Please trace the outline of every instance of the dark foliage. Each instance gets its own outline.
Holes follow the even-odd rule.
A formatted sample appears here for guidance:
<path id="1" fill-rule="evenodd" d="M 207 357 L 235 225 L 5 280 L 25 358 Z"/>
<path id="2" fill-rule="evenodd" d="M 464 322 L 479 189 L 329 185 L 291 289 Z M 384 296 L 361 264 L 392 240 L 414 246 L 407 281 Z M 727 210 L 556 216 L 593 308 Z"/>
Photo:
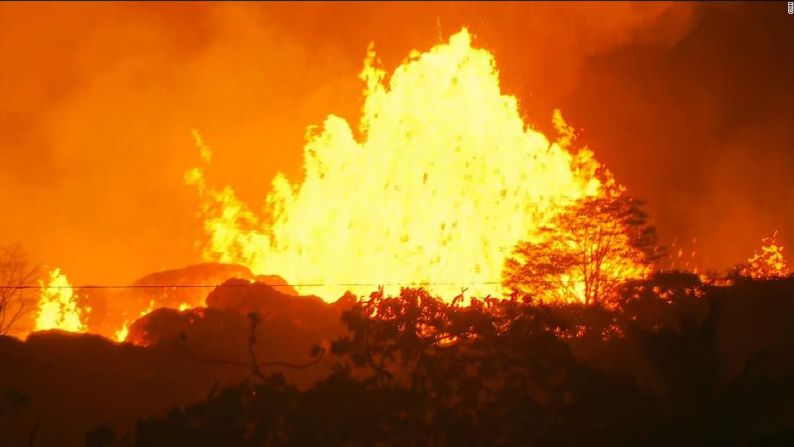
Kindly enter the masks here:
<path id="1" fill-rule="evenodd" d="M 332 344 L 331 351 L 340 360 L 330 376 L 301 391 L 280 375 L 262 376 L 234 387 L 213 391 L 205 402 L 137 422 L 134 446 L 354 446 L 675 445 L 780 445 L 794 440 L 794 369 L 767 359 L 790 352 L 791 342 L 755 350 L 739 356 L 738 369 L 731 371 L 725 365 L 737 362 L 728 343 L 736 339 L 735 328 L 720 324 L 760 293 L 779 301 L 777 311 L 787 313 L 778 327 L 784 335 L 794 329 L 794 312 L 782 300 L 793 299 L 794 281 L 784 280 L 720 288 L 701 284 L 695 275 L 671 273 L 623 285 L 619 306 L 611 308 L 577 305 L 544 306 L 518 300 L 472 299 L 470 305 L 447 304 L 420 290 L 406 289 L 396 298 L 377 292 L 342 315 L 350 333 Z M 88 435 L 88 445 L 124 445 L 125 441 L 112 442 L 112 433 L 101 427 Z M 645 364 L 645 373 L 637 373 L 635 362 Z"/>
<path id="2" fill-rule="evenodd" d="M 582 299 L 589 304 L 606 304 L 616 298 L 615 291 L 624 278 L 641 276 L 645 267 L 658 260 L 663 255 L 663 249 L 657 245 L 656 231 L 649 223 L 646 215 L 641 209 L 643 202 L 628 195 L 622 190 L 610 190 L 603 196 L 585 198 L 568 206 L 565 210 L 554 217 L 549 224 L 540 227 L 531 241 L 522 242 L 516 245 L 511 256 L 506 260 L 503 275 L 504 285 L 513 292 L 530 295 L 541 301 L 577 301 Z"/>

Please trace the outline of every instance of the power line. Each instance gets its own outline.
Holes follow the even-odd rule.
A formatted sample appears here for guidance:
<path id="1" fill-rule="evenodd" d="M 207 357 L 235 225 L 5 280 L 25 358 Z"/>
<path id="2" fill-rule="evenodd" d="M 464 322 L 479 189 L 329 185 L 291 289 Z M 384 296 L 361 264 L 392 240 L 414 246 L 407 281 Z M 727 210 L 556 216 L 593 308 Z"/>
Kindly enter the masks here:
<path id="1" fill-rule="evenodd" d="M 328 287 L 332 286 L 347 287 L 359 287 L 400 286 L 404 287 L 419 286 L 463 286 L 486 285 L 502 285 L 501 281 L 486 281 L 482 282 L 420 282 L 406 283 L 402 282 L 396 283 L 323 283 L 283 284 L 273 284 L 257 282 L 250 283 L 214 284 L 166 284 L 158 285 L 144 284 L 122 285 L 88 285 L 66 286 L 19 285 L 15 286 L 0 285 L 0 289 L 116 289 L 130 289 L 185 288 L 223 288 L 246 287 L 251 285 L 258 284 L 274 287 Z M 571 283 L 584 283 L 584 280 L 555 281 L 549 280 L 527 280 L 522 283 L 548 284 Z"/>

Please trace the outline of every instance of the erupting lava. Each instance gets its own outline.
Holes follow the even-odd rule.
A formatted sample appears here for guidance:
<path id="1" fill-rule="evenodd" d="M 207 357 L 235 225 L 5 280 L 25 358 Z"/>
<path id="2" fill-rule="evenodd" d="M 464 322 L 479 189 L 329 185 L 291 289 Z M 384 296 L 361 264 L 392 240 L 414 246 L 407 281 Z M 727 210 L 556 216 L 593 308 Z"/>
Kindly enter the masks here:
<path id="1" fill-rule="evenodd" d="M 761 250 L 750 257 L 741 272 L 744 276 L 748 276 L 754 279 L 768 279 L 787 276 L 789 272 L 787 262 L 783 255 L 784 247 L 777 241 L 777 231 L 770 236 L 762 239 L 762 243 Z"/>
<path id="2" fill-rule="evenodd" d="M 114 337 L 116 341 L 120 342 L 124 342 L 126 339 L 129 333 L 128 322 L 125 321 L 122 327 L 122 328 L 115 332 Z"/>
<path id="3" fill-rule="evenodd" d="M 586 147 L 572 150 L 573 131 L 556 111 L 553 119 L 560 135 L 556 142 L 524 124 L 515 97 L 502 94 L 493 56 L 488 51 L 471 47 L 470 33 L 465 29 L 424 53 L 416 51 L 387 78 L 385 71 L 377 67 L 375 53 L 370 50 L 360 77 L 367 83 L 358 139 L 346 120 L 331 114 L 318 131 L 311 128 L 305 148 L 305 177 L 302 184 L 292 184 L 280 173 L 273 181 L 273 190 L 261 215 L 247 208 L 229 187 L 215 189 L 205 183 L 202 169 L 196 168 L 186 173 L 186 182 L 196 186 L 203 202 L 202 212 L 208 237 L 204 256 L 211 260 L 244 264 L 257 273 L 277 274 L 289 280 L 301 294 L 316 294 L 331 302 L 348 290 L 356 294 L 368 294 L 380 284 L 394 292 L 399 286 L 420 285 L 449 300 L 465 288 L 471 296 L 503 295 L 501 280 L 505 260 L 519 241 L 530 240 L 567 205 L 586 197 L 604 196 L 605 185 L 614 181 Z M 197 138 L 203 161 L 209 163 L 210 150 Z"/>
<path id="4" fill-rule="evenodd" d="M 130 322 L 127 320 L 125 320 L 122 326 L 122 328 L 115 332 L 114 337 L 116 341 L 120 342 L 124 342 L 128 336 L 129 330 L 129 326 Z M 139 317 L 143 317 L 151 312 L 155 309 L 155 304 L 154 300 L 150 300 L 148 307 L 144 310 L 139 313 Z M 180 305 L 180 310 L 182 310 L 181 307 Z"/>
<path id="5" fill-rule="evenodd" d="M 76 302 L 76 296 L 66 276 L 57 268 L 50 272 L 48 282 L 45 287 L 44 281 L 39 281 L 41 292 L 35 326 L 35 330 L 42 330 L 57 329 L 74 332 L 86 332 L 86 327 L 81 319 L 83 312 L 90 312 L 90 308 L 81 309 Z"/>

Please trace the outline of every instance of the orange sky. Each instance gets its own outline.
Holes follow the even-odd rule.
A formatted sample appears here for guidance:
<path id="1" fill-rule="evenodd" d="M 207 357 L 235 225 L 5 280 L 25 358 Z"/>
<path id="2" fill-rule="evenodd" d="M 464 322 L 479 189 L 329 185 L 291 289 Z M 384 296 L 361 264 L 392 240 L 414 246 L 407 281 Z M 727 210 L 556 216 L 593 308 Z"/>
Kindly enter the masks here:
<path id="1" fill-rule="evenodd" d="M 794 103 L 792 48 L 794 28 L 782 5 L 625 3 L 391 4 L 370 2 L 351 4 L 120 3 L 0 4 L 0 243 L 20 242 L 37 262 L 62 267 L 74 284 L 126 282 L 149 272 L 201 261 L 195 241 L 201 238 L 195 191 L 183 184 L 183 173 L 199 161 L 189 131 L 197 127 L 214 151 L 210 181 L 232 185 L 244 201 L 258 209 L 277 170 L 300 179 L 305 129 L 333 112 L 356 122 L 363 85 L 357 76 L 371 40 L 388 70 L 394 67 L 413 49 L 426 49 L 467 25 L 475 36 L 475 44 L 494 52 L 506 92 L 517 96 L 528 122 L 546 131 L 554 108 L 560 106 L 569 122 L 581 130 L 580 142 L 589 144 L 633 194 L 647 199 L 663 239 L 698 237 L 703 261 L 721 268 L 749 257 L 763 236 L 778 228 L 787 247 L 794 246 L 794 160 L 790 104 Z"/>

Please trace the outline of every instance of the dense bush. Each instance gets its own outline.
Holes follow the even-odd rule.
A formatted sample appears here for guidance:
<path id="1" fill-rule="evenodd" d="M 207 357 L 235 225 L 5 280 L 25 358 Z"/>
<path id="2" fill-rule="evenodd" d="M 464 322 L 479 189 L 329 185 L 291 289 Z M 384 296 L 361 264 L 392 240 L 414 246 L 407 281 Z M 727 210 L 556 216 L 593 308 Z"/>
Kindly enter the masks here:
<path id="1" fill-rule="evenodd" d="M 131 443 L 140 446 L 268 446 L 307 445 L 352 446 L 675 445 L 773 445 L 794 439 L 794 376 L 792 367 L 775 362 L 794 346 L 793 280 L 750 282 L 730 287 L 703 286 L 695 275 L 666 274 L 622 286 L 620 305 L 614 308 L 576 305 L 537 305 L 526 299 L 473 299 L 466 305 L 444 303 L 420 289 L 405 289 L 394 298 L 377 291 L 342 316 L 350 334 L 332 343 L 331 352 L 339 362 L 330 376 L 301 391 L 280 375 L 260 377 L 231 388 L 214 391 L 205 402 L 173 411 L 164 417 L 139 420 Z M 790 335 L 775 346 L 765 346 L 725 363 L 735 350 L 731 343 L 751 343 L 720 322 L 745 306 L 775 306 L 768 312 L 786 315 L 765 330 Z M 89 445 L 113 445 L 112 436 L 99 429 L 88 436 Z M 725 367 L 741 359 L 736 372 Z"/>

